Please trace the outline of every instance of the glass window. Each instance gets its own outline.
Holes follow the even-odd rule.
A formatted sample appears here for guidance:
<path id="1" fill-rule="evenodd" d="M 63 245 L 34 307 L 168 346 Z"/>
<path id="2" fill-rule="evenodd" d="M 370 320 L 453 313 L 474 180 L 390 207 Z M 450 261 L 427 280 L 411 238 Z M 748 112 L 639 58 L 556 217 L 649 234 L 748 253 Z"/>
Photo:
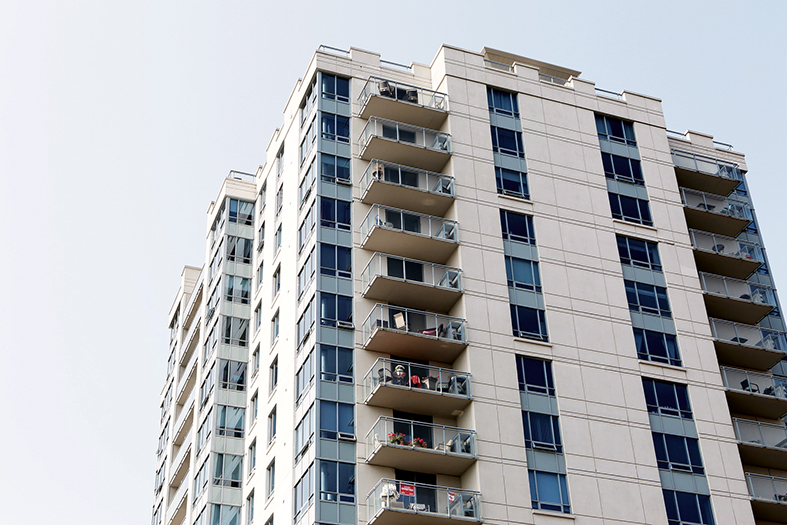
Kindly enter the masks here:
<path id="1" fill-rule="evenodd" d="M 355 477 L 353 464 L 328 461 L 320 461 L 320 499 L 323 501 L 355 502 Z"/>
<path id="2" fill-rule="evenodd" d="M 321 438 L 330 439 L 344 438 L 349 439 L 354 439 L 355 435 L 354 428 L 354 405 L 350 404 L 325 401 L 320 401 L 320 434 Z"/>
<path id="3" fill-rule="evenodd" d="M 334 228 L 346 230 L 350 230 L 351 226 L 351 202 L 323 197 L 320 200 L 321 206 L 321 226 L 329 228 Z"/>
<path id="4" fill-rule="evenodd" d="M 350 182 L 350 159 L 322 153 L 320 154 L 321 164 L 321 180 L 328 182 Z"/>
<path id="5" fill-rule="evenodd" d="M 669 334 L 634 328 L 634 333 L 638 356 L 640 359 L 670 364 L 676 366 L 681 366 L 682 363 L 678 349 L 676 336 Z"/>
<path id="6" fill-rule="evenodd" d="M 299 187 L 299 207 L 302 207 L 309 196 L 316 180 L 315 166 L 315 162 L 312 161 L 303 177 Z"/>
<path id="7" fill-rule="evenodd" d="M 704 495 L 667 490 L 663 490 L 663 494 L 667 512 L 669 525 L 714 525 L 714 520 L 709 496 Z"/>
<path id="8" fill-rule="evenodd" d="M 667 292 L 666 288 L 655 286 L 634 281 L 624 280 L 625 288 L 630 311 L 646 313 L 656 315 L 667 318 L 671 318 L 671 312 L 667 296 Z"/>
<path id="9" fill-rule="evenodd" d="M 352 311 L 352 298 L 350 297 L 325 293 L 320 293 L 320 323 L 324 326 L 333 326 L 352 325 L 353 320 Z"/>
<path id="10" fill-rule="evenodd" d="M 268 497 L 272 494 L 275 488 L 275 460 L 269 464 L 266 470 L 266 490 Z"/>
<path id="11" fill-rule="evenodd" d="M 254 492 L 252 491 L 249 495 L 246 500 L 247 514 L 247 524 L 252 524 L 254 517 Z"/>
<path id="12" fill-rule="evenodd" d="M 534 232 L 533 217 L 528 215 L 524 215 L 504 210 L 500 210 L 500 215 L 503 239 L 518 242 L 534 245 L 536 244 Z"/>
<path id="13" fill-rule="evenodd" d="M 215 383 L 215 366 L 212 366 L 210 370 L 206 375 L 200 388 L 200 408 L 204 407 L 210 396 L 213 391 Z"/>
<path id="14" fill-rule="evenodd" d="M 213 414 L 211 409 L 206 417 L 203 421 L 198 430 L 197 443 L 196 453 L 199 454 L 208 441 L 212 432 L 213 424 Z"/>
<path id="15" fill-rule="evenodd" d="M 267 419 L 268 423 L 268 444 L 270 444 L 274 439 L 276 435 L 277 429 L 277 411 L 275 406 L 269 414 Z"/>
<path id="16" fill-rule="evenodd" d="M 489 112 L 519 118 L 519 110 L 516 94 L 500 90 L 496 88 L 488 87 L 487 90 Z"/>
<path id="17" fill-rule="evenodd" d="M 348 348 L 344 348 L 327 345 L 320 345 L 320 366 L 321 380 L 333 382 L 342 382 L 351 383 L 354 381 L 353 376 L 353 350 Z"/>
<path id="18" fill-rule="evenodd" d="M 566 479 L 566 475 L 547 472 L 528 470 L 532 504 L 533 509 L 547 510 L 570 513 L 570 509 Z"/>
<path id="19" fill-rule="evenodd" d="M 685 471 L 701 475 L 705 475 L 699 448 L 699 440 L 681 436 L 653 432 L 652 434 L 657 460 L 657 464 L 660 469 Z"/>
<path id="20" fill-rule="evenodd" d="M 533 261 L 518 258 L 510 256 L 505 256 L 507 283 L 509 287 L 523 289 L 541 293 L 541 286 L 539 274 L 538 263 Z"/>
<path id="21" fill-rule="evenodd" d="M 194 480 L 193 500 L 196 501 L 202 494 L 209 485 L 210 473 L 209 467 L 210 463 L 209 459 L 207 457 L 197 472 L 197 474 Z"/>
<path id="22" fill-rule="evenodd" d="M 228 344 L 246 347 L 248 344 L 248 335 L 249 319 L 231 317 L 227 316 L 223 316 L 223 344 Z"/>
<path id="23" fill-rule="evenodd" d="M 335 76 L 330 74 L 321 73 L 321 92 L 322 98 L 346 102 L 349 102 L 349 79 Z"/>
<path id="24" fill-rule="evenodd" d="M 279 311 L 277 311 L 272 319 L 271 324 L 271 341 L 274 342 L 276 341 L 279 335 Z"/>
<path id="25" fill-rule="evenodd" d="M 307 392 L 314 382 L 315 373 L 314 352 L 310 351 L 303 363 L 296 373 L 296 407 L 302 399 L 303 394 Z"/>
<path id="26" fill-rule="evenodd" d="M 303 293 L 309 286 L 312 282 L 314 278 L 316 270 L 315 253 L 315 249 L 313 248 L 305 260 L 298 274 L 297 291 L 298 298 L 300 299 Z"/>
<path id="27" fill-rule="evenodd" d="M 315 298 L 313 295 L 296 324 L 296 335 L 297 347 L 296 351 L 299 351 L 301 346 L 305 342 L 315 325 Z"/>
<path id="28" fill-rule="evenodd" d="M 494 126 L 491 126 L 493 152 L 514 156 L 521 158 L 525 158 L 525 154 L 522 140 L 522 136 L 520 132 L 510 130 Z"/>
<path id="29" fill-rule="evenodd" d="M 242 277 L 229 275 L 223 277 L 225 285 L 224 296 L 226 301 L 233 302 L 237 302 L 241 304 L 249 304 L 250 300 L 250 294 L 251 284 L 250 279 Z"/>
<path id="30" fill-rule="evenodd" d="M 282 224 L 280 224 L 277 229 L 276 234 L 275 232 L 274 247 L 275 250 L 279 250 L 281 248 L 283 236 L 282 238 Z"/>
<path id="31" fill-rule="evenodd" d="M 662 271 L 657 244 L 652 242 L 617 235 L 617 240 L 618 250 L 620 258 L 622 264 L 632 266 L 645 268 L 656 271 Z"/>
<path id="32" fill-rule="evenodd" d="M 304 161 L 312 150 L 316 138 L 315 121 L 313 120 L 310 124 L 304 137 L 299 147 L 299 161 L 302 166 Z M 313 172 L 312 177 L 313 179 Z"/>
<path id="33" fill-rule="evenodd" d="M 295 432 L 295 442 L 294 446 L 295 450 L 295 459 L 296 463 L 300 459 L 313 441 L 314 433 L 314 405 L 311 405 L 296 427 Z"/>
<path id="34" fill-rule="evenodd" d="M 530 199 L 530 197 L 527 180 L 527 174 L 523 172 L 511 170 L 499 167 L 495 167 L 497 191 L 500 194 L 520 197 L 526 199 Z"/>
<path id="35" fill-rule="evenodd" d="M 252 255 L 252 247 L 253 241 L 250 239 L 228 235 L 226 238 L 227 240 L 227 260 L 241 263 L 250 264 Z"/>
<path id="36" fill-rule="evenodd" d="M 686 386 L 672 383 L 642 378 L 648 412 L 652 413 L 673 416 L 678 416 L 687 419 L 692 419 L 692 412 L 689 404 L 689 400 Z"/>
<path id="37" fill-rule="evenodd" d="M 315 206 L 311 206 L 307 211 L 298 231 L 298 252 L 300 253 L 303 248 L 306 244 L 314 230 L 315 224 Z"/>
<path id="38" fill-rule="evenodd" d="M 551 363 L 543 360 L 529 358 L 522 356 L 516 356 L 517 362 L 517 371 L 520 390 L 526 392 L 533 392 L 547 394 L 553 396 L 555 395 L 555 391 L 551 369 Z"/>
<path id="39" fill-rule="evenodd" d="M 218 364 L 219 384 L 219 388 L 240 391 L 245 391 L 246 387 L 246 375 L 247 363 L 243 362 L 224 360 L 219 360 Z"/>
<path id="40" fill-rule="evenodd" d="M 321 135 L 323 139 L 328 140 L 346 143 L 349 143 L 350 131 L 350 123 L 349 118 L 343 116 L 326 113 L 321 113 Z"/>
<path id="41" fill-rule="evenodd" d="M 261 259 L 257 270 L 257 289 L 261 288 L 263 281 L 263 273 L 264 261 L 262 260 Z"/>
<path id="42" fill-rule="evenodd" d="M 602 161 L 606 177 L 612 179 L 644 186 L 644 181 L 640 161 L 638 160 L 602 152 Z"/>
<path id="43" fill-rule="evenodd" d="M 646 200 L 629 197 L 613 193 L 609 193 L 609 198 L 611 209 L 611 213 L 613 218 L 635 223 L 652 226 L 653 222 L 651 218 L 648 201 Z"/>
<path id="44" fill-rule="evenodd" d="M 296 520 L 302 513 L 313 501 L 313 494 L 314 484 L 312 475 L 313 471 L 311 465 L 295 485 L 294 490 L 294 513 Z"/>
<path id="45" fill-rule="evenodd" d="M 352 278 L 352 253 L 351 248 L 347 247 L 337 246 L 325 243 L 320 243 L 320 273 L 324 275 L 334 276 L 348 278 Z"/>
<path id="46" fill-rule="evenodd" d="M 247 225 L 253 225 L 254 207 L 254 203 L 230 198 L 229 201 L 229 210 L 228 221 L 231 222 Z"/>
<path id="47" fill-rule="evenodd" d="M 280 290 L 281 282 L 281 266 L 278 266 L 274 272 L 272 278 L 272 294 L 275 299 Z"/>
<path id="48" fill-rule="evenodd" d="M 255 392 L 250 401 L 250 408 L 251 412 L 250 416 L 250 420 L 252 423 L 256 422 L 258 415 L 258 411 L 259 403 L 258 394 Z"/>
<path id="49" fill-rule="evenodd" d="M 278 357 L 276 357 L 271 364 L 269 368 L 269 392 L 272 392 L 276 386 L 278 382 Z"/>
<path id="50" fill-rule="evenodd" d="M 548 339 L 546 328 L 545 315 L 545 311 L 532 308 L 512 304 L 510 306 L 513 334 L 516 337 L 520 337 L 547 341 Z"/>
<path id="51" fill-rule="evenodd" d="M 252 376 L 253 378 L 259 372 L 260 362 L 260 345 L 258 344 L 252 354 L 252 359 L 251 359 L 253 371 Z"/>
<path id="52" fill-rule="evenodd" d="M 562 446 L 557 416 L 527 411 L 522 412 L 525 437 L 525 442 L 526 448 L 530 448 L 551 450 L 557 452 L 562 452 Z"/>
<path id="53" fill-rule="evenodd" d="M 241 486 L 243 456 L 228 454 L 216 454 L 214 462 L 213 484 L 223 486 L 238 488 Z"/>
<path id="54" fill-rule="evenodd" d="M 595 116 L 597 131 L 599 139 L 611 141 L 626 144 L 630 146 L 635 146 L 637 145 L 634 133 L 633 124 L 629 122 L 624 121 L 608 116 L 596 114 Z"/>
<path id="55" fill-rule="evenodd" d="M 217 435 L 239 438 L 244 438 L 244 428 L 245 408 L 221 405 L 217 405 Z"/>

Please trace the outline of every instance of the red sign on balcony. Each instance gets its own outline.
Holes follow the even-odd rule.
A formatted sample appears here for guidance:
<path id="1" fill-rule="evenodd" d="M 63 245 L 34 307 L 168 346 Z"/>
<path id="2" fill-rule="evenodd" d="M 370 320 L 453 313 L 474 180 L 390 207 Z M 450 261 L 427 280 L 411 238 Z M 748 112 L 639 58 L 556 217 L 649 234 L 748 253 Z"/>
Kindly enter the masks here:
<path id="1" fill-rule="evenodd" d="M 414 485 L 410 484 L 402 483 L 400 485 L 400 491 L 401 495 L 406 496 L 415 496 L 415 490 Z"/>

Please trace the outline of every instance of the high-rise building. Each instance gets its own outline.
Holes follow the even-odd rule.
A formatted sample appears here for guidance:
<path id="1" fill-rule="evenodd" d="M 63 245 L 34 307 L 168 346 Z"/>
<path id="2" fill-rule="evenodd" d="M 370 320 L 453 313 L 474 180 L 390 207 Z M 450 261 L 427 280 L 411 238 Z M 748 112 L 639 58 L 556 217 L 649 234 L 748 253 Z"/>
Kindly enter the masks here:
<path id="1" fill-rule="evenodd" d="M 668 131 L 659 99 L 637 93 L 604 91 L 570 69 L 487 48 L 478 53 L 443 45 L 430 65 L 390 63 L 369 51 L 319 48 L 288 101 L 282 126 L 272 134 L 264 163 L 254 175 L 230 172 L 208 212 L 203 267 L 186 267 L 170 313 L 171 340 L 161 407 L 161 428 L 156 463 L 153 525 L 325 524 L 430 525 L 475 522 L 499 524 L 721 524 L 787 523 L 787 376 L 784 326 L 747 184 L 745 157 L 706 133 Z"/>

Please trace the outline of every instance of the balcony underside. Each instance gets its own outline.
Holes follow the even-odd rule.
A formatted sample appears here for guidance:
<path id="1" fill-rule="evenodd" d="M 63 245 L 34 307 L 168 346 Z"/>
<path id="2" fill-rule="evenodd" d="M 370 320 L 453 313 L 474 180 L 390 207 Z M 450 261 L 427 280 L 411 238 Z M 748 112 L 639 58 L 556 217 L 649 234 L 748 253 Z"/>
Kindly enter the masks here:
<path id="1" fill-rule="evenodd" d="M 365 348 L 372 351 L 388 353 L 402 358 L 417 359 L 447 363 L 453 363 L 456 359 L 465 349 L 467 345 L 465 342 L 438 338 L 432 335 L 396 331 L 378 326 L 373 332 L 366 343 Z M 434 332 L 434 326 L 430 331 Z"/>
<path id="2" fill-rule="evenodd" d="M 465 523 L 470 522 L 479 523 L 483 520 L 473 517 L 466 517 L 455 515 L 443 515 L 420 512 L 402 508 L 393 508 L 383 507 L 378 513 L 369 520 L 368 525 L 400 525 L 404 524 L 411 525 L 439 525 L 454 521 Z"/>
<path id="3" fill-rule="evenodd" d="M 769 313 L 773 308 L 770 304 L 754 303 L 746 299 L 737 299 L 705 293 L 703 294 L 708 316 L 749 325 L 755 325 Z"/>
<path id="4" fill-rule="evenodd" d="M 725 365 L 729 365 L 748 369 L 764 371 L 769 370 L 781 360 L 785 357 L 785 353 L 779 350 L 771 349 L 767 349 L 760 346 L 749 346 L 729 341 L 724 341 L 716 340 L 714 343 L 719 363 Z"/>
<path id="5" fill-rule="evenodd" d="M 376 95 L 371 95 L 360 113 L 360 118 L 367 119 L 374 116 L 436 130 L 440 128 L 447 118 L 448 112 L 443 110 L 428 107 L 399 100 L 395 98 Z"/>
<path id="6" fill-rule="evenodd" d="M 195 403 L 192 401 L 189 405 L 181 410 L 188 410 L 187 414 L 183 420 L 182 424 L 176 429 L 175 435 L 173 439 L 173 444 L 179 445 L 183 443 L 183 441 L 190 430 L 192 426 L 194 417 L 194 407 Z"/>
<path id="7" fill-rule="evenodd" d="M 414 259 L 442 264 L 446 263 L 457 247 L 458 243 L 451 241 L 379 226 L 374 226 L 364 241 L 361 247 L 366 249 Z"/>
<path id="8" fill-rule="evenodd" d="M 740 454 L 743 464 L 749 465 L 753 465 L 783 470 L 787 470 L 787 448 L 771 447 L 766 447 L 754 442 L 741 442 L 738 446 Z"/>
<path id="9" fill-rule="evenodd" d="M 182 458 L 179 464 L 175 466 L 175 470 L 171 477 L 170 484 L 174 486 L 179 486 L 183 479 L 185 475 L 189 470 L 190 465 L 191 449 L 192 445 L 190 441 L 189 443 L 182 446 L 187 446 L 189 450 L 187 450 L 185 454 Z"/>
<path id="10" fill-rule="evenodd" d="M 694 249 L 694 254 L 695 260 L 699 271 L 744 280 L 760 267 L 761 263 L 753 259 L 748 259 L 710 252 L 703 251 Z"/>
<path id="11" fill-rule="evenodd" d="M 180 497 L 181 498 L 179 502 L 173 502 L 173 504 L 177 505 L 176 509 L 170 520 L 169 520 L 167 525 L 177 525 L 182 523 L 186 519 L 187 502 L 189 491 L 185 489 L 182 493 Z M 188 483 L 185 480 L 184 483 Z"/>
<path id="12" fill-rule="evenodd" d="M 367 399 L 366 404 L 373 406 L 388 408 L 401 411 L 441 417 L 456 417 L 468 406 L 471 401 L 469 397 L 446 394 L 425 389 L 411 389 L 385 384 L 378 384 Z"/>
<path id="13" fill-rule="evenodd" d="M 752 500 L 752 507 L 754 515 L 756 519 L 770 521 L 776 523 L 787 523 L 787 501 L 778 501 L 774 500 L 770 501 L 758 500 Z"/>
<path id="14" fill-rule="evenodd" d="M 760 393 L 755 393 L 739 390 L 727 389 L 726 395 L 730 411 L 734 413 L 743 414 L 772 419 L 778 419 L 787 414 L 787 399 L 777 397 Z"/>
<path id="15" fill-rule="evenodd" d="M 449 152 L 444 150 L 428 148 L 414 144 L 387 139 L 374 135 L 369 140 L 366 146 L 361 153 L 361 158 L 369 161 L 376 159 L 423 169 L 431 171 L 440 172 L 445 166 L 450 156 Z"/>
<path id="16" fill-rule="evenodd" d="M 363 196 L 362 201 L 367 204 L 379 204 L 409 210 L 434 216 L 444 216 L 446 212 L 454 202 L 454 197 L 448 194 L 436 193 L 413 187 L 395 184 L 378 179 L 374 179 Z"/>
<path id="17" fill-rule="evenodd" d="M 738 185 L 740 181 L 709 174 L 676 167 L 675 170 L 679 186 L 694 189 L 702 192 L 725 196 L 732 192 Z"/>
<path id="18" fill-rule="evenodd" d="M 371 282 L 364 293 L 364 297 L 402 306 L 434 312 L 445 313 L 451 309 L 463 293 L 457 289 L 438 287 L 427 284 L 386 277 L 378 275 Z"/>
<path id="19" fill-rule="evenodd" d="M 475 459 L 466 455 L 446 454 L 439 450 L 405 447 L 378 443 L 376 447 L 367 459 L 367 463 L 374 465 L 391 467 L 399 469 L 435 474 L 458 476 L 462 474 L 471 466 Z"/>
<path id="20" fill-rule="evenodd" d="M 684 207 L 684 211 L 687 223 L 689 228 L 708 232 L 715 233 L 729 237 L 737 237 L 748 225 L 750 221 L 747 219 L 740 218 L 709 212 L 699 208 Z"/>

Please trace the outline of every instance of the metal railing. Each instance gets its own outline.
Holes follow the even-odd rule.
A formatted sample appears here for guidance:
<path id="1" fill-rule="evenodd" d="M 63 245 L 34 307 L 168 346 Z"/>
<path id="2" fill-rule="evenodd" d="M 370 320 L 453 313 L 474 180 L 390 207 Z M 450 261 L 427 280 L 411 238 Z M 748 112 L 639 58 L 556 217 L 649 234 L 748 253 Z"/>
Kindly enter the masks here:
<path id="1" fill-rule="evenodd" d="M 690 234 L 693 247 L 698 250 L 716 253 L 722 255 L 760 262 L 764 262 L 761 249 L 757 244 L 717 234 L 691 229 Z"/>
<path id="2" fill-rule="evenodd" d="M 680 188 L 683 205 L 689 208 L 697 208 L 709 212 L 730 217 L 748 220 L 752 220 L 751 212 L 749 206 L 746 202 L 735 199 L 714 194 L 701 192 L 684 188 Z"/>
<path id="3" fill-rule="evenodd" d="M 454 197 L 454 177 L 417 168 L 375 160 L 370 162 L 362 178 L 363 186 L 367 191 L 374 181 L 381 181 L 402 187 L 406 187 L 446 196 Z"/>
<path id="4" fill-rule="evenodd" d="M 201 323 L 202 319 L 200 315 L 192 324 L 184 339 L 185 343 L 180 347 L 180 354 L 178 358 L 179 362 L 181 362 L 185 354 L 191 346 L 194 341 L 194 339 L 201 330 Z"/>
<path id="5" fill-rule="evenodd" d="M 254 174 L 247 173 L 234 170 L 231 170 L 226 178 L 230 179 L 241 180 L 241 181 L 254 183 L 257 180 Z"/>
<path id="6" fill-rule="evenodd" d="M 362 289 L 366 291 L 367 287 L 376 276 L 382 276 L 387 278 L 462 292 L 462 287 L 461 277 L 462 269 L 417 260 L 394 256 L 377 252 L 372 257 L 362 273 Z"/>
<path id="7" fill-rule="evenodd" d="M 783 380 L 771 375 L 740 369 L 728 367 L 721 367 L 722 376 L 725 387 L 731 390 L 754 393 L 772 396 L 782 399 L 787 399 L 787 380 Z"/>
<path id="8" fill-rule="evenodd" d="M 569 81 L 570 80 L 541 73 L 539 73 L 538 76 L 541 81 L 561 86 L 564 86 L 568 84 Z"/>
<path id="9" fill-rule="evenodd" d="M 190 484 L 188 472 L 183 478 L 179 487 L 171 499 L 167 509 L 165 523 L 169 525 L 182 504 L 184 504 L 186 496 Z"/>
<path id="10" fill-rule="evenodd" d="M 710 320 L 712 332 L 715 339 L 721 342 L 731 342 L 742 345 L 755 348 L 763 348 L 769 350 L 776 350 L 787 352 L 787 334 L 784 332 L 767 329 L 754 325 L 749 325 L 712 318 Z"/>
<path id="11" fill-rule="evenodd" d="M 179 379 L 178 384 L 176 390 L 176 394 L 175 399 L 180 399 L 184 389 L 185 389 L 188 382 L 188 378 L 194 373 L 197 367 L 197 359 L 199 352 L 193 351 L 191 357 L 184 370 L 183 375 Z"/>
<path id="12" fill-rule="evenodd" d="M 451 135 L 446 133 L 417 126 L 406 124 L 377 117 L 370 117 L 359 138 L 359 145 L 362 153 L 373 137 L 378 137 L 435 151 L 451 153 Z"/>
<path id="13" fill-rule="evenodd" d="M 369 493 L 366 500 L 369 511 L 369 522 L 383 510 L 392 510 L 400 512 L 431 515 L 449 518 L 458 517 L 467 520 L 481 521 L 480 493 L 475 491 L 390 479 L 381 479 Z"/>
<path id="14" fill-rule="evenodd" d="M 714 158 L 676 149 L 672 149 L 673 164 L 677 167 L 739 181 L 743 179 L 742 172 L 737 164 L 725 162 Z"/>
<path id="15" fill-rule="evenodd" d="M 787 450 L 787 428 L 782 425 L 778 425 L 745 419 L 733 418 L 733 422 L 737 438 L 741 443 L 750 444 L 761 445 L 766 447 L 779 448 Z"/>
<path id="16" fill-rule="evenodd" d="M 378 303 L 373 308 L 364 323 L 364 339 L 367 343 L 377 330 L 382 329 L 418 335 L 451 342 L 466 343 L 465 332 L 466 319 L 454 317 L 423 311 Z"/>
<path id="17" fill-rule="evenodd" d="M 739 299 L 757 304 L 776 306 L 772 289 L 768 286 L 757 283 L 735 279 L 729 277 L 699 272 L 702 288 L 706 293 L 734 299 Z"/>
<path id="18" fill-rule="evenodd" d="M 364 107 L 372 96 L 378 96 L 397 100 L 425 107 L 448 112 L 448 95 L 443 93 L 419 87 L 382 78 L 373 76 L 368 79 L 359 97 L 360 104 Z"/>
<path id="19" fill-rule="evenodd" d="M 372 206 L 361 225 L 361 235 L 364 239 L 371 233 L 373 229 L 379 227 L 437 239 L 455 242 L 459 242 L 458 227 L 456 221 L 395 208 L 387 207 L 376 204 Z"/>
<path id="20" fill-rule="evenodd" d="M 197 388 L 195 383 L 191 391 L 175 421 L 174 430 L 174 436 L 180 435 L 181 429 L 185 423 L 187 416 L 194 408 Z"/>
<path id="21" fill-rule="evenodd" d="M 170 473 L 171 477 L 178 472 L 185 458 L 192 446 L 193 440 L 192 433 L 193 425 L 186 433 L 186 437 L 180 447 L 171 464 L 172 466 Z"/>
<path id="22" fill-rule="evenodd" d="M 782 478 L 771 476 L 750 473 L 746 473 L 746 478 L 749 491 L 751 497 L 758 500 L 771 501 L 781 503 L 787 503 L 787 478 Z"/>
<path id="23" fill-rule="evenodd" d="M 349 57 L 351 51 L 325 45 L 321 45 L 318 47 L 318 51 L 325 52 L 332 54 L 338 54 L 342 56 L 346 56 Z"/>
<path id="24" fill-rule="evenodd" d="M 622 91 L 620 93 L 608 90 L 603 89 L 596 87 L 595 92 L 600 95 L 608 98 L 612 98 L 623 101 L 624 99 Z"/>
<path id="25" fill-rule="evenodd" d="M 426 390 L 446 395 L 451 395 L 469 399 L 472 399 L 472 374 L 455 370 L 394 360 L 387 358 L 378 358 L 364 378 L 367 399 L 379 385 L 410 390 Z"/>
<path id="26" fill-rule="evenodd" d="M 500 71 L 513 72 L 513 66 L 508 64 L 495 61 L 487 59 L 483 59 L 486 66 Z"/>
<path id="27" fill-rule="evenodd" d="M 472 430 L 388 417 L 383 416 L 379 418 L 366 437 L 369 454 L 379 446 L 391 446 L 414 449 L 424 449 L 445 454 L 453 454 L 468 457 L 475 457 L 475 443 L 476 433 Z"/>

